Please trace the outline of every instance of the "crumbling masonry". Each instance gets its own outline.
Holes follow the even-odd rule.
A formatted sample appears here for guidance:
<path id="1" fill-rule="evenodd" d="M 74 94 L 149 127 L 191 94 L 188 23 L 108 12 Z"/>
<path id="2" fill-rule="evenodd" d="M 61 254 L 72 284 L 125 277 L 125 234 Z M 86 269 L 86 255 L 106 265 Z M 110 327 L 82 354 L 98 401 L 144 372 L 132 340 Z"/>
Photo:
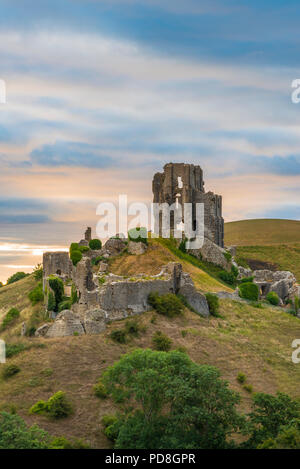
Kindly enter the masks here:
<path id="1" fill-rule="evenodd" d="M 222 217 L 222 197 L 211 192 L 205 192 L 204 187 L 203 172 L 200 166 L 196 166 L 191 164 L 177 163 L 169 163 L 164 166 L 164 172 L 155 174 L 153 180 L 153 202 L 161 204 L 166 203 L 169 205 L 176 204 L 177 200 L 183 207 L 185 203 L 193 203 L 193 231 L 196 227 L 196 203 L 204 203 L 204 236 L 220 247 L 224 247 L 224 221 Z M 174 229 L 174 220 L 171 213 L 171 230 Z M 162 228 L 160 219 L 159 233 L 161 233 Z"/>

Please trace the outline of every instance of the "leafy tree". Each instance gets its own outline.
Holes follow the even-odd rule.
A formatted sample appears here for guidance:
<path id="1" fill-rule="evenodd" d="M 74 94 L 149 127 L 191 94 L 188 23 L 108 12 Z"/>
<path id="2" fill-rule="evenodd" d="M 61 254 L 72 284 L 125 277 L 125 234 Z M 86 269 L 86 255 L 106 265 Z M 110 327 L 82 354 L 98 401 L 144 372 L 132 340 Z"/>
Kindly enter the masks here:
<path id="1" fill-rule="evenodd" d="M 276 438 L 281 427 L 289 424 L 292 420 L 300 418 L 300 404 L 284 393 L 277 393 L 276 396 L 263 393 L 255 393 L 253 400 L 253 410 L 249 415 L 252 428 L 252 433 L 250 439 L 246 442 L 245 446 L 255 448 L 264 441 L 270 438 Z"/>
<path id="2" fill-rule="evenodd" d="M 281 427 L 279 432 L 276 438 L 270 438 L 266 440 L 260 445 L 258 445 L 258 449 L 300 449 L 300 420 L 294 420 L 288 425 Z"/>
<path id="3" fill-rule="evenodd" d="M 10 414 L 3 411 L 0 415 L 0 449 L 48 449 L 49 439 L 48 434 L 37 426 L 27 427 L 26 423 L 19 416 Z"/>
<path id="4" fill-rule="evenodd" d="M 188 356 L 178 351 L 162 352 L 147 350 L 137 350 L 124 356 L 104 373 L 102 381 L 108 392 L 112 395 L 116 402 L 122 402 L 123 412 L 119 419 L 119 427 L 115 445 L 116 448 L 140 449 L 203 448 L 226 448 L 230 446 L 227 440 L 232 432 L 236 432 L 244 426 L 245 420 L 235 409 L 239 401 L 239 395 L 228 388 L 228 383 L 220 379 L 220 373 L 216 368 L 204 365 L 199 365 L 192 362 Z"/>
<path id="5" fill-rule="evenodd" d="M 49 284 L 54 293 L 55 299 L 55 305 L 53 310 L 56 312 L 58 311 L 59 305 L 63 300 L 64 294 L 64 286 L 63 282 L 60 278 L 56 277 L 50 277 L 49 280 Z M 49 296 L 49 301 L 50 299 L 50 294 Z M 48 304 L 48 308 L 49 310 L 49 306 Z"/>
<path id="6" fill-rule="evenodd" d="M 7 285 L 14 283 L 30 275 L 23 272 L 18 272 L 9 277 L 7 281 Z"/>

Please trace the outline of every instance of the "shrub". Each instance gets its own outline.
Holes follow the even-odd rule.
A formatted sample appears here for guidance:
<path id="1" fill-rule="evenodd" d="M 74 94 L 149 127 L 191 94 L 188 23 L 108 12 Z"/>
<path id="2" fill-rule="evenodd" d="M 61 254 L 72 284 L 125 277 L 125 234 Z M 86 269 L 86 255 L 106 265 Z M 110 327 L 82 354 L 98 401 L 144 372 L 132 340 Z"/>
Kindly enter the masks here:
<path id="1" fill-rule="evenodd" d="M 253 276 L 249 277 L 245 277 L 240 280 L 240 283 L 246 283 L 253 282 L 254 278 Z"/>
<path id="2" fill-rule="evenodd" d="M 217 295 L 209 293 L 205 294 L 209 309 L 210 314 L 216 317 L 219 317 L 219 299 Z"/>
<path id="3" fill-rule="evenodd" d="M 247 282 L 249 283 L 243 283 L 239 285 L 239 296 L 244 299 L 246 299 L 252 301 L 257 301 L 259 297 L 259 289 L 257 285 L 251 282 Z"/>
<path id="4" fill-rule="evenodd" d="M 6 365 L 3 369 L 2 373 L 2 377 L 3 379 L 7 379 L 15 375 L 21 371 L 19 367 L 17 365 L 13 364 L 9 365 Z"/>
<path id="5" fill-rule="evenodd" d="M 149 294 L 148 298 L 148 302 L 157 312 L 168 317 L 172 317 L 183 314 L 183 305 L 180 299 L 176 295 L 171 293 L 160 296 L 155 292 Z"/>
<path id="6" fill-rule="evenodd" d="M 42 400 L 40 401 L 39 401 L 30 408 L 29 412 L 32 414 L 42 414 L 47 412 L 47 402 L 46 402 Z"/>
<path id="7" fill-rule="evenodd" d="M 13 449 L 47 449 L 49 444 L 49 438 L 48 434 L 37 426 L 27 427 L 26 422 L 17 415 L 12 415 L 12 413 L 2 412 L 0 415 L 0 449 L 6 449 L 4 450 Z"/>
<path id="8" fill-rule="evenodd" d="M 65 393 L 61 391 L 59 391 L 53 395 L 47 402 L 47 411 L 51 417 L 55 418 L 56 419 L 64 418 L 68 416 L 72 413 L 72 407 Z"/>
<path id="9" fill-rule="evenodd" d="M 128 238 L 130 241 L 137 242 L 143 242 L 144 244 L 148 244 L 148 233 L 146 228 L 144 227 L 137 227 L 128 231 Z"/>
<path id="10" fill-rule="evenodd" d="M 64 418 L 68 416 L 72 413 L 72 407 L 65 393 L 61 391 L 59 391 L 49 398 L 47 402 L 41 400 L 31 407 L 30 413 L 35 413 L 40 414 L 44 413 L 55 419 L 59 419 Z"/>
<path id="11" fill-rule="evenodd" d="M 73 449 L 90 449 L 90 446 L 80 439 L 68 440 L 64 437 L 55 437 L 51 442 L 49 448 L 50 449 L 68 449 L 66 450 Z"/>
<path id="12" fill-rule="evenodd" d="M 43 301 L 44 297 L 44 296 L 42 284 L 41 282 L 29 293 L 28 297 L 30 300 L 33 306 L 42 301 Z"/>
<path id="13" fill-rule="evenodd" d="M 79 251 L 81 250 L 75 250 L 71 252 L 70 257 L 74 266 L 75 266 L 81 261 L 82 257 L 83 257 L 81 252 Z"/>
<path id="14" fill-rule="evenodd" d="M 113 330 L 110 334 L 110 338 L 116 342 L 121 343 L 126 343 L 126 334 L 124 330 L 118 329 L 117 330 Z"/>
<path id="15" fill-rule="evenodd" d="M 104 385 L 101 381 L 99 381 L 94 385 L 93 389 L 94 393 L 97 397 L 101 399 L 105 399 L 108 395 L 108 393 Z"/>
<path id="16" fill-rule="evenodd" d="M 43 276 L 43 268 L 41 264 L 38 264 L 34 269 L 33 274 L 36 281 L 38 281 L 42 280 Z"/>
<path id="17" fill-rule="evenodd" d="M 125 324 L 125 329 L 126 333 L 134 335 L 138 335 L 140 329 L 138 324 L 137 320 L 133 319 L 129 320 L 127 320 Z"/>
<path id="18" fill-rule="evenodd" d="M 55 297 L 54 293 L 51 291 L 50 290 L 48 297 L 48 301 L 47 310 L 50 311 L 54 311 L 55 309 L 56 304 Z"/>
<path id="19" fill-rule="evenodd" d="M 273 305 L 278 306 L 280 301 L 278 294 L 275 292 L 272 291 L 267 294 L 266 299 L 269 303 Z"/>
<path id="20" fill-rule="evenodd" d="M 179 250 L 183 252 L 184 253 L 188 252 L 187 251 L 186 248 L 186 244 L 187 240 L 185 239 L 181 241 L 179 245 Z"/>
<path id="21" fill-rule="evenodd" d="M 244 384 L 246 381 L 246 376 L 243 372 L 239 372 L 237 376 L 237 380 L 240 384 Z"/>
<path id="22" fill-rule="evenodd" d="M 243 387 L 243 389 L 249 393 L 252 393 L 253 391 L 253 386 L 250 384 L 244 384 Z"/>
<path id="23" fill-rule="evenodd" d="M 89 243 L 89 247 L 93 250 L 100 250 L 102 247 L 102 243 L 100 239 L 92 239 Z"/>
<path id="24" fill-rule="evenodd" d="M 234 285 L 236 281 L 236 278 L 232 272 L 228 272 L 224 270 L 222 270 L 222 271 L 218 273 L 218 277 L 226 283 L 230 285 Z"/>
<path id="25" fill-rule="evenodd" d="M 87 246 L 84 246 L 78 245 L 78 250 L 82 253 L 87 252 L 91 249 Z"/>
<path id="26" fill-rule="evenodd" d="M 224 256 L 228 263 L 229 262 L 230 262 L 232 258 L 232 254 L 228 251 L 226 251 L 225 253 L 224 251 Z"/>
<path id="27" fill-rule="evenodd" d="M 98 256 L 95 258 L 93 258 L 91 262 L 92 262 L 92 265 L 97 265 L 101 262 L 99 261 L 108 261 L 106 260 L 108 259 L 103 256 Z"/>
<path id="28" fill-rule="evenodd" d="M 66 299 L 59 303 L 58 308 L 58 312 L 60 312 L 66 310 L 70 310 L 72 306 L 72 302 L 71 299 Z"/>
<path id="29" fill-rule="evenodd" d="M 20 315 L 20 314 L 19 310 L 15 308 L 11 308 L 6 314 L 4 317 L 2 324 L 2 329 L 4 329 L 11 325 Z"/>
<path id="30" fill-rule="evenodd" d="M 64 286 L 63 282 L 60 278 L 56 277 L 50 277 L 49 280 L 49 284 L 54 293 L 55 297 L 55 306 L 53 310 L 58 313 L 58 308 L 60 303 L 63 301 L 64 293 Z"/>
<path id="31" fill-rule="evenodd" d="M 30 275 L 23 272 L 18 272 L 9 277 L 7 281 L 7 285 L 14 283 Z"/>
<path id="32" fill-rule="evenodd" d="M 26 346 L 22 343 L 16 343 L 14 344 L 6 344 L 6 358 L 10 358 L 13 356 L 17 355 L 26 349 Z"/>
<path id="33" fill-rule="evenodd" d="M 108 439 L 114 442 L 117 438 L 119 433 L 119 422 L 117 417 L 113 415 L 104 415 L 101 421 L 104 427 L 104 433 Z"/>
<path id="34" fill-rule="evenodd" d="M 78 295 L 76 286 L 73 284 L 72 283 L 71 292 L 71 303 L 72 305 L 78 302 Z"/>
<path id="35" fill-rule="evenodd" d="M 166 352 L 170 350 L 171 349 L 172 341 L 168 336 L 164 334 L 160 331 L 157 331 L 154 335 L 152 339 L 153 345 L 154 345 L 154 349 L 160 351 L 164 351 Z"/>

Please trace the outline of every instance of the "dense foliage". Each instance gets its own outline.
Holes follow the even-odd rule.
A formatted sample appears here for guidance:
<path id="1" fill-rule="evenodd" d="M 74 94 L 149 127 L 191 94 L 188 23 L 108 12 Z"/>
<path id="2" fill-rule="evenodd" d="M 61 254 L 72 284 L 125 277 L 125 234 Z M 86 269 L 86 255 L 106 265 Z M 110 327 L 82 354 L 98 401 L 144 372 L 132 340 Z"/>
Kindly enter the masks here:
<path id="1" fill-rule="evenodd" d="M 148 303 L 160 314 L 170 317 L 181 315 L 183 312 L 183 304 L 181 300 L 175 294 L 169 293 L 164 295 L 160 295 L 155 292 L 151 292 L 148 297 Z"/>
<path id="2" fill-rule="evenodd" d="M 89 247 L 93 250 L 101 250 L 102 246 L 102 243 L 100 239 L 92 239 L 89 243 Z"/>
<path id="3" fill-rule="evenodd" d="M 18 272 L 9 277 L 7 281 L 7 285 L 14 283 L 30 275 L 23 272 Z"/>
<path id="4" fill-rule="evenodd" d="M 277 293 L 273 291 L 272 291 L 267 294 L 266 299 L 269 303 L 273 305 L 278 306 L 280 301 L 279 297 Z"/>
<path id="5" fill-rule="evenodd" d="M 148 350 L 137 350 L 124 356 L 105 372 L 102 380 L 106 388 L 117 402 L 135 403 L 139 410 L 131 410 L 122 405 L 123 412 L 111 430 L 115 430 L 115 447 L 132 449 L 173 448 L 226 448 L 232 445 L 227 441 L 233 431 L 238 431 L 244 424 L 244 419 L 236 409 L 239 399 L 238 395 L 229 389 L 227 383 L 220 379 L 219 371 L 212 367 L 193 363 L 187 355 L 177 351 L 167 353 Z"/>
<path id="6" fill-rule="evenodd" d="M 252 301 L 257 301 L 259 297 L 259 289 L 257 285 L 252 282 L 247 282 L 245 283 L 241 283 L 239 286 L 239 296 L 244 299 Z"/>
<path id="7" fill-rule="evenodd" d="M 208 303 L 209 311 L 212 316 L 219 317 L 219 299 L 217 295 L 209 293 L 205 294 L 207 302 Z"/>

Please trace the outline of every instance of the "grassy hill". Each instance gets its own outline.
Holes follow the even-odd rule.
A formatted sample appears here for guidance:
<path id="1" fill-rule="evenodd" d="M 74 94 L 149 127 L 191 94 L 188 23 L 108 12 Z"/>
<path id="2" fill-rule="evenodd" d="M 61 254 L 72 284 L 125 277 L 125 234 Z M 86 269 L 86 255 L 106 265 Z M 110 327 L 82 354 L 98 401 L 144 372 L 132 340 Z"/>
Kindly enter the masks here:
<path id="1" fill-rule="evenodd" d="M 288 220 L 259 219 L 257 220 L 248 220 L 226 223 L 225 226 L 225 245 L 238 245 L 237 253 L 241 264 L 247 264 L 252 268 L 270 268 L 276 270 L 291 270 L 296 276 L 299 283 L 300 281 L 300 221 Z"/>
<path id="2" fill-rule="evenodd" d="M 136 348 L 152 348 L 152 335 L 158 330 L 166 334 L 173 340 L 172 349 L 182 347 L 195 362 L 213 365 L 220 369 L 223 377 L 229 381 L 231 387 L 242 394 L 242 409 L 249 410 L 251 395 L 237 380 L 238 372 L 244 372 L 247 378 L 247 384 L 252 385 L 254 392 L 261 391 L 272 393 L 282 391 L 299 398 L 300 366 L 291 362 L 291 342 L 300 335 L 300 321 L 282 310 L 265 305 L 261 308 L 230 300 L 222 300 L 220 310 L 221 318 L 203 318 L 186 309 L 182 317 L 170 318 L 151 312 L 135 317 L 142 329 L 138 337 L 129 337 L 126 344 L 114 343 L 110 337 L 111 330 L 124 328 L 125 320 L 109 324 L 106 331 L 99 335 L 49 339 L 20 337 L 20 322 L 43 310 L 41 304 L 31 307 L 27 295 L 37 282 L 31 276 L 0 290 L 0 309 L 2 317 L 11 306 L 20 308 L 21 316 L 13 327 L 0 335 L 9 344 L 23 344 L 23 351 L 8 359 L 8 363 L 17 364 L 22 371 L 7 380 L 0 379 L 0 410 L 17 411 L 29 424 L 36 423 L 53 435 L 80 438 L 97 448 L 107 448 L 111 445 L 102 432 L 101 417 L 116 410 L 111 399 L 101 400 L 94 395 L 92 387 L 105 369 L 119 359 L 121 355 Z M 110 262 L 110 269 L 115 273 L 131 275 L 135 273 L 157 273 L 166 262 L 179 260 L 174 251 L 156 241 L 150 243 L 149 251 L 141 256 L 121 255 Z M 54 421 L 42 416 L 33 416 L 28 413 L 30 407 L 39 400 L 46 400 L 58 390 L 65 391 L 73 403 L 75 413 L 66 419 Z M 180 259 L 185 270 L 191 274 L 198 288 L 204 291 L 214 291 L 225 290 L 224 285 L 211 275 L 189 262 L 189 258 L 184 256 Z"/>

